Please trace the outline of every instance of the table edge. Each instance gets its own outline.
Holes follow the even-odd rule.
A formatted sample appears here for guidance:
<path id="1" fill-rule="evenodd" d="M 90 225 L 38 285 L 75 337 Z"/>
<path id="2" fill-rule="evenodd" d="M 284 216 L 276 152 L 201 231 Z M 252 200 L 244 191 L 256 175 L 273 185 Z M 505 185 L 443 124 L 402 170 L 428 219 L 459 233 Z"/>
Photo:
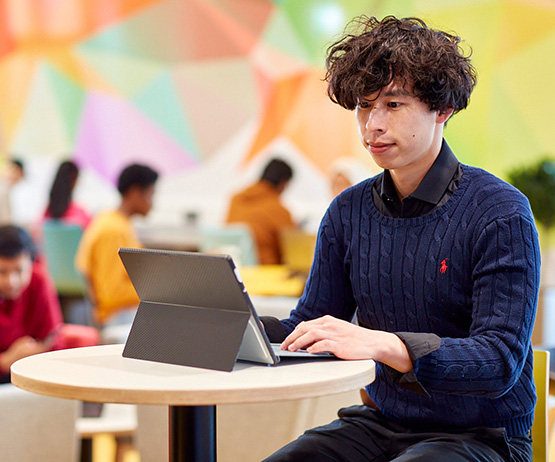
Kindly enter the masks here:
<path id="1" fill-rule="evenodd" d="M 365 386 L 373 381 L 375 377 L 375 363 L 369 359 L 369 367 L 349 377 L 339 380 L 332 379 L 316 384 L 301 384 L 292 388 L 288 386 L 273 388 L 270 395 L 267 390 L 252 390 L 246 398 L 244 390 L 223 389 L 206 391 L 200 390 L 182 390 L 176 389 L 144 390 L 109 388 L 90 388 L 82 386 L 53 383 L 23 376 L 14 371 L 12 373 L 12 384 L 24 390 L 46 396 L 67 399 L 96 402 L 108 402 L 126 404 L 175 405 L 215 405 L 287 401 L 332 395 L 354 390 Z"/>

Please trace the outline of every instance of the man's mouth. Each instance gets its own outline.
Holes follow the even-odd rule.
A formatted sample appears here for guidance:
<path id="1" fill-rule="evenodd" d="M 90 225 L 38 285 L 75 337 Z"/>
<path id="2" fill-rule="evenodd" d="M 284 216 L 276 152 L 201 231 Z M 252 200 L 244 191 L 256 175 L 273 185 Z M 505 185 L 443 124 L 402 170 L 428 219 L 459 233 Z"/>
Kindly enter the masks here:
<path id="1" fill-rule="evenodd" d="M 383 154 L 395 145 L 394 143 L 369 143 L 369 147 L 370 151 L 374 154 Z"/>

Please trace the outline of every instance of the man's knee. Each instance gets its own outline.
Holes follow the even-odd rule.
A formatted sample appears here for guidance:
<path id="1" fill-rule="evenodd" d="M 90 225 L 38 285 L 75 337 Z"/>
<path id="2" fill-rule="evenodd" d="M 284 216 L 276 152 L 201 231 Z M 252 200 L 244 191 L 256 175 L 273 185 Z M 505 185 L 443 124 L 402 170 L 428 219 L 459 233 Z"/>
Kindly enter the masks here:
<path id="1" fill-rule="evenodd" d="M 476 462 L 480 461 L 503 462 L 503 457 L 492 448 L 484 443 L 474 441 L 470 444 L 462 439 L 452 439 L 445 440 L 440 439 L 432 441 L 424 441 L 409 447 L 405 450 L 397 457 L 391 460 L 397 462 L 421 462 L 435 460 L 447 460 L 450 462 Z"/>
<path id="2" fill-rule="evenodd" d="M 334 459 L 321 459 L 314 451 L 314 449 L 304 444 L 299 444 L 297 439 L 285 446 L 264 460 L 263 462 L 304 462 L 308 461 L 315 462 L 329 462 Z"/>
<path id="3" fill-rule="evenodd" d="M 300 437 L 283 447 L 262 462 L 342 462 L 347 460 L 338 451 L 339 447 L 333 438 L 327 438 L 322 436 L 318 429 L 313 429 L 306 432 Z"/>

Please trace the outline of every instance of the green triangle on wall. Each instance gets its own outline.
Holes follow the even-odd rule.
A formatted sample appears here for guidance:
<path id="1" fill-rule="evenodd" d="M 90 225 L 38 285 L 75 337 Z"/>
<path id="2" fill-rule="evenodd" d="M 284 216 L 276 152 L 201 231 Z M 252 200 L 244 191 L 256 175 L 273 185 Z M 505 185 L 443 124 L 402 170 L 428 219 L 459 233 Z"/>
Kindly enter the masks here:
<path id="1" fill-rule="evenodd" d="M 174 89 L 173 83 L 169 74 L 165 73 L 155 80 L 147 87 L 133 98 L 133 102 L 153 121 L 157 124 L 177 142 L 181 146 L 198 159 L 201 157 L 199 149 L 195 139 L 189 122 L 177 95 Z"/>

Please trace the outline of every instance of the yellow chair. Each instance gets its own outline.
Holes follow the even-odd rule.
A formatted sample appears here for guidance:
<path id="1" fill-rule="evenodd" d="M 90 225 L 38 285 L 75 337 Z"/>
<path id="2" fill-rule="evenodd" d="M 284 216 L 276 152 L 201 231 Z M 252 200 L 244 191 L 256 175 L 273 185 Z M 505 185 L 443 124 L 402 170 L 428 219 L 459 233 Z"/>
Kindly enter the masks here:
<path id="1" fill-rule="evenodd" d="M 280 231 L 279 236 L 282 255 L 283 264 L 289 268 L 292 272 L 308 275 L 313 261 L 317 236 L 313 233 L 308 233 L 302 230 L 294 228 L 285 228 Z"/>
<path id="2" fill-rule="evenodd" d="M 537 401 L 534 414 L 534 420 L 531 431 L 532 436 L 533 462 L 548 462 L 548 414 L 549 380 L 550 352 L 543 350 L 534 350 L 533 355 L 534 360 L 533 377 L 537 394 Z M 360 393 L 363 403 L 369 406 L 375 406 L 370 400 L 365 389 L 360 389 Z"/>
<path id="3" fill-rule="evenodd" d="M 543 350 L 534 350 L 534 361 L 533 374 L 537 395 L 537 401 L 534 416 L 534 420 L 531 432 L 532 432 L 533 462 L 544 462 L 548 461 L 548 408 L 550 352 Z"/>

